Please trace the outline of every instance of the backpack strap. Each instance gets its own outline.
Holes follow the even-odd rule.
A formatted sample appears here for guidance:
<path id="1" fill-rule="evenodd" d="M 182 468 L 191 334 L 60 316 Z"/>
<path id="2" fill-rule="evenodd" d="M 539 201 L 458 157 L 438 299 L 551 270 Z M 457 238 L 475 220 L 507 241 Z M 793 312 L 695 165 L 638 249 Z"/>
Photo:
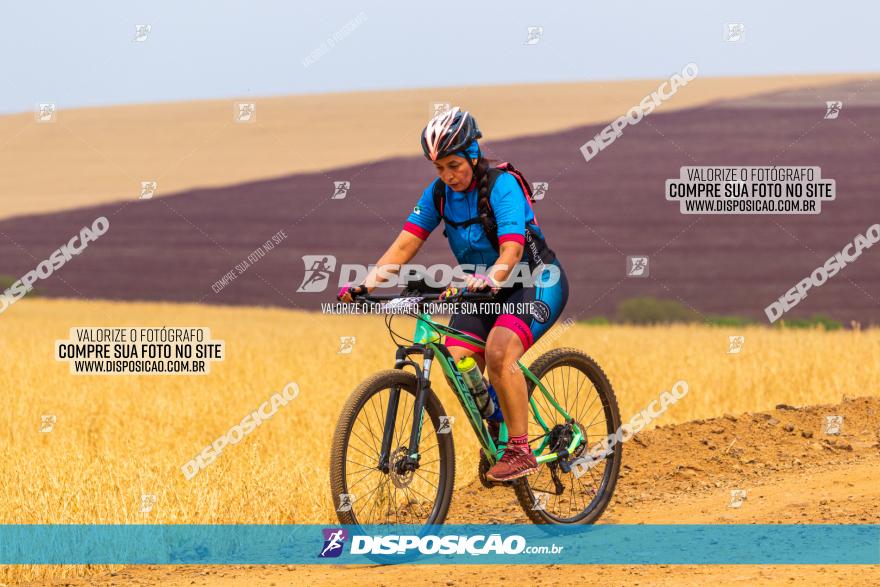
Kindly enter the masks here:
<path id="1" fill-rule="evenodd" d="M 497 231 L 497 222 L 491 206 L 490 198 L 495 184 L 497 180 L 504 171 L 500 166 L 491 168 L 487 172 L 487 187 L 485 196 L 478 195 L 477 210 L 478 208 L 479 218 L 483 225 L 485 234 L 496 251 L 500 250 Z"/>
<path id="2" fill-rule="evenodd" d="M 433 188 L 433 202 L 436 210 L 441 218 L 445 220 L 444 214 L 445 192 L 445 186 L 441 180 L 437 179 L 434 183 Z"/>
<path id="3" fill-rule="evenodd" d="M 523 192 L 532 211 L 534 224 L 538 226 L 537 216 L 536 215 L 533 204 L 535 202 L 533 192 L 531 186 L 526 180 L 523 174 L 509 162 L 502 162 L 496 167 L 511 174 L 518 182 Z"/>
<path id="4" fill-rule="evenodd" d="M 498 178 L 505 172 L 509 173 L 516 179 L 532 210 L 535 226 L 539 225 L 532 205 L 533 197 L 531 188 L 520 171 L 508 162 L 503 162 L 487 170 L 488 181 L 485 197 L 479 195 L 477 204 L 478 216 L 459 222 L 453 221 L 446 217 L 444 213 L 446 186 L 441 180 L 437 179 L 433 187 L 433 200 L 435 208 L 444 223 L 443 236 L 448 237 L 445 225 L 450 225 L 456 228 L 467 226 L 480 222 L 483 226 L 485 234 L 496 251 L 500 250 L 497 231 L 497 222 L 491 206 L 490 197 Z M 526 225 L 526 231 L 530 232 L 530 228 Z"/>
<path id="5" fill-rule="evenodd" d="M 456 228 L 472 225 L 482 221 L 482 218 L 478 216 L 461 222 L 454 221 L 445 216 L 444 212 L 445 200 L 445 185 L 439 178 L 434 184 L 432 193 L 434 206 L 444 223 L 444 228 L 443 233 L 444 237 L 448 237 L 445 225 L 450 225 Z"/>

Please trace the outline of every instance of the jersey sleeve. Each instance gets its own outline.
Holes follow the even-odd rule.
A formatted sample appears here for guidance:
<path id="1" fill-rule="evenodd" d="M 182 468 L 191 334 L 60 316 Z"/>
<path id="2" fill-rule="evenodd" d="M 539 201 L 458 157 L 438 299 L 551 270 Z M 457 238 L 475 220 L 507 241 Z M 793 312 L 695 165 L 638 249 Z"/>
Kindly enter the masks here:
<path id="1" fill-rule="evenodd" d="M 403 227 L 404 230 L 413 234 L 422 240 L 426 240 L 430 234 L 440 224 L 440 218 L 433 201 L 433 189 L 435 182 L 432 182 L 423 192 L 420 197 L 417 204 L 410 213 Z"/>
<path id="2" fill-rule="evenodd" d="M 503 173 L 497 178 L 490 196 L 490 202 L 493 209 L 497 224 L 497 230 L 499 245 L 508 241 L 514 241 L 521 244 L 525 244 L 526 208 L 527 204 L 525 196 L 517 180 L 510 173 Z"/>

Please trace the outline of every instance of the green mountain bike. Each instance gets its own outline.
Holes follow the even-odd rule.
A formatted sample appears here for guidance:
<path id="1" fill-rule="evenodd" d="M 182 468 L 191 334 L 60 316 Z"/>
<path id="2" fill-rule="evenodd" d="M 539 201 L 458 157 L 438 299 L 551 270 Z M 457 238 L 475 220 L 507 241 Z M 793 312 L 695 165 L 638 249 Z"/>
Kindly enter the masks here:
<path id="1" fill-rule="evenodd" d="M 609 504 L 618 477 L 622 453 L 620 442 L 600 460 L 589 456 L 590 447 L 615 433 L 621 423 L 617 403 L 610 381 L 593 359 L 573 348 L 557 348 L 544 353 L 528 367 L 516 362 L 527 380 L 530 408 L 528 437 L 541 469 L 535 474 L 501 484 L 489 480 L 484 473 L 501 457 L 508 437 L 504 423 L 496 440 L 490 433 L 447 347 L 441 343 L 441 334 L 452 334 L 484 349 L 484 342 L 433 320 L 425 305 L 435 301 L 438 290 L 421 285 L 408 287 L 403 293 L 355 296 L 355 304 L 381 304 L 395 313 L 386 314 L 386 325 L 397 347 L 394 368 L 376 373 L 360 384 L 347 400 L 334 432 L 330 464 L 333 500 L 340 523 L 348 525 L 387 524 L 435 525 L 444 523 L 451 503 L 455 474 L 455 456 L 451 421 L 430 385 L 432 362 L 437 359 L 482 448 L 479 476 L 484 486 L 512 486 L 527 517 L 536 524 L 574 525 L 595 523 Z M 392 330 L 391 319 L 397 314 L 416 318 L 415 334 L 410 341 Z M 483 302 L 494 300 L 491 293 L 467 292 L 454 301 Z M 593 461 L 589 469 L 573 462 L 580 457 Z M 421 365 L 411 356 L 422 355 Z"/>

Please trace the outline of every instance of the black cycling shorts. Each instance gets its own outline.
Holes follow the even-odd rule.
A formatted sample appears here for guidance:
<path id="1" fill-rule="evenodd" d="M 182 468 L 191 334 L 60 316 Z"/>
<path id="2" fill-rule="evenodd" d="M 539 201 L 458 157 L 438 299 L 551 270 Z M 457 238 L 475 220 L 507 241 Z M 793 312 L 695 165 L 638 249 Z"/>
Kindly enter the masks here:
<path id="1" fill-rule="evenodd" d="M 559 279 L 550 286 L 549 281 L 552 272 L 546 270 L 540 274 L 534 286 L 519 286 L 499 292 L 495 301 L 508 305 L 509 313 L 471 314 L 459 313 L 453 315 L 449 322 L 450 326 L 486 342 L 492 327 L 503 327 L 515 332 L 522 342 L 524 351 L 529 349 L 558 319 L 568 300 L 568 280 L 557 258 L 551 264 L 559 268 Z M 484 354 L 484 349 L 448 334 L 445 343 L 449 347 L 458 346 L 470 349 L 479 354 Z"/>

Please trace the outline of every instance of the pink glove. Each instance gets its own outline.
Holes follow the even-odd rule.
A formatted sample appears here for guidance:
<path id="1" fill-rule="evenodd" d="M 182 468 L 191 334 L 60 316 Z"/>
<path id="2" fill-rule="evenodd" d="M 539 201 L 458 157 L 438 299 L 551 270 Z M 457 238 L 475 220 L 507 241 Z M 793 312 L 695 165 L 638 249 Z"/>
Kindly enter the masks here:
<path id="1" fill-rule="evenodd" d="M 350 283 L 346 283 L 339 291 L 337 295 L 337 300 L 341 301 L 343 297 L 347 294 L 351 296 L 359 295 L 365 293 L 366 289 L 363 285 L 354 286 Z"/>

